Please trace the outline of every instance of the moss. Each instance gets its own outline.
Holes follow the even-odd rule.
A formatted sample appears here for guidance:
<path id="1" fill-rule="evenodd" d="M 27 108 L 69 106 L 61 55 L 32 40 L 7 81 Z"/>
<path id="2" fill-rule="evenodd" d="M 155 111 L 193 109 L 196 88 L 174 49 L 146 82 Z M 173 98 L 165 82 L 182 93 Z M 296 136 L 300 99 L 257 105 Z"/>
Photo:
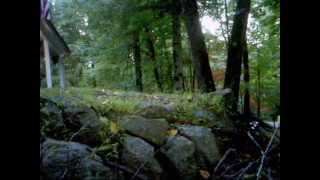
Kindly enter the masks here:
<path id="1" fill-rule="evenodd" d="M 210 111 L 223 118 L 223 113 L 222 96 L 215 95 L 214 93 L 205 94 L 195 93 L 175 93 L 171 94 L 159 93 L 148 94 L 148 93 L 129 92 L 114 90 L 113 91 L 100 88 L 80 88 L 70 87 L 63 91 L 58 88 L 46 89 L 40 89 L 40 95 L 47 97 L 59 96 L 74 97 L 80 99 L 85 105 L 93 107 L 100 115 L 106 116 L 110 113 L 127 114 L 134 114 L 137 112 L 138 108 L 141 103 L 151 102 L 157 104 L 161 104 L 172 103 L 176 107 L 175 114 L 178 120 L 185 123 L 189 123 L 203 125 L 207 122 L 197 119 L 192 113 L 194 109 L 205 109 Z"/>

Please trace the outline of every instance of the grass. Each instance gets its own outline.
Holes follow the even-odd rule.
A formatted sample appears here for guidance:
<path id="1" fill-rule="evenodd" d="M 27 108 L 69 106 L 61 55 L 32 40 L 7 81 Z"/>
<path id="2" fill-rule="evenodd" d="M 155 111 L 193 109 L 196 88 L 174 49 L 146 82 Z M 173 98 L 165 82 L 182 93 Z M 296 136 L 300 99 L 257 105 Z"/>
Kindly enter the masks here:
<path id="1" fill-rule="evenodd" d="M 222 115 L 223 109 L 221 102 L 222 97 L 214 94 L 187 93 L 174 93 L 170 94 L 162 93 L 141 93 L 132 91 L 110 90 L 106 90 L 102 88 L 82 88 L 70 87 L 63 91 L 58 88 L 46 89 L 40 89 L 40 95 L 47 97 L 57 96 L 76 97 L 80 99 L 87 105 L 93 107 L 97 110 L 102 114 L 112 111 L 123 114 L 134 114 L 136 111 L 139 104 L 143 102 L 150 102 L 156 104 L 164 104 L 168 103 L 173 104 L 176 108 L 178 117 L 182 119 L 186 119 L 192 121 L 196 121 L 191 113 L 196 109 L 206 109 L 216 113 L 218 115 Z"/>

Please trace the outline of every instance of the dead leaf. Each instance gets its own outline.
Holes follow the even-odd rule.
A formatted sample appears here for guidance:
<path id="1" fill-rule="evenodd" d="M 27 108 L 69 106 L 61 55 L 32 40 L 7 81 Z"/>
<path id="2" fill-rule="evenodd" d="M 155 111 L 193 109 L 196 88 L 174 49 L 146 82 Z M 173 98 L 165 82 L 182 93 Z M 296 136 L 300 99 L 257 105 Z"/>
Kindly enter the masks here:
<path id="1" fill-rule="evenodd" d="M 208 179 L 210 177 L 210 173 L 209 172 L 204 170 L 200 170 L 200 174 L 204 179 Z"/>
<path id="2" fill-rule="evenodd" d="M 170 137 L 171 137 L 175 136 L 178 132 L 178 130 L 174 129 L 172 129 L 168 131 L 169 138 Z"/>
<path id="3" fill-rule="evenodd" d="M 111 121 L 110 124 L 110 129 L 111 133 L 115 134 L 119 132 L 119 128 L 117 124 L 116 123 Z"/>
<path id="4" fill-rule="evenodd" d="M 103 105 L 109 103 L 109 100 L 108 99 L 102 102 Z"/>

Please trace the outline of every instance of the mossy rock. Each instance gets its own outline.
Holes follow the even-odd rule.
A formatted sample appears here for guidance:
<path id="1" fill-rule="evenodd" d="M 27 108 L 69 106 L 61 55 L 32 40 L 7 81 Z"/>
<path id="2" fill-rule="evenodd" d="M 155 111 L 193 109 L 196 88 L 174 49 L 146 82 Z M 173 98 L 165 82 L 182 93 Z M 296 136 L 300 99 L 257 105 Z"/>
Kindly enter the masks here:
<path id="1" fill-rule="evenodd" d="M 46 132 L 45 134 L 50 137 L 61 140 L 70 140 L 93 146 L 99 145 L 102 141 L 100 132 L 106 124 L 100 121 L 99 115 L 91 108 L 85 105 L 80 99 L 60 96 L 50 98 L 45 104 L 45 97 L 40 102 L 40 106 L 43 106 L 40 110 L 40 116 L 46 121 L 42 121 L 46 128 L 50 133 Z M 50 121 L 46 120 L 49 119 Z M 50 122 L 50 124 L 47 123 Z"/>
<path id="2" fill-rule="evenodd" d="M 123 116 L 119 122 L 120 127 L 126 131 L 131 134 L 142 138 L 152 143 L 157 145 L 161 145 L 165 142 L 166 138 L 167 130 L 169 129 L 169 125 L 167 121 L 164 119 L 147 119 L 140 116 L 135 116 L 131 115 L 133 116 Z"/>
<path id="3" fill-rule="evenodd" d="M 121 159 L 122 163 L 127 165 L 135 170 L 137 170 L 142 167 L 142 172 L 153 177 L 160 175 L 163 171 L 159 163 L 154 156 L 155 156 L 155 152 L 154 147 L 143 140 L 139 138 L 130 136 L 126 136 L 123 140 L 122 145 Z"/>
<path id="4" fill-rule="evenodd" d="M 63 120 L 62 111 L 57 105 L 57 104 L 50 100 L 45 98 L 40 97 L 40 131 L 43 135 L 58 139 L 63 139 L 65 135 L 66 128 Z"/>
<path id="5" fill-rule="evenodd" d="M 200 126 L 188 125 L 177 125 L 177 127 L 179 131 L 182 135 L 187 137 L 192 140 L 196 147 L 198 162 L 199 160 L 201 166 L 206 166 L 204 165 L 210 166 L 216 163 L 220 160 L 221 157 L 219 151 L 216 138 L 209 128 L 204 127 Z"/>
<path id="6" fill-rule="evenodd" d="M 174 168 L 178 171 L 179 177 L 184 180 L 193 180 L 197 176 L 198 170 L 197 163 L 195 157 L 195 146 L 193 142 L 182 136 L 176 135 L 178 136 L 170 137 L 167 141 L 167 142 L 161 149 L 161 153 L 163 153 Z"/>
<path id="7" fill-rule="evenodd" d="M 47 138 L 41 145 L 41 150 L 40 175 L 43 179 L 52 180 L 60 179 L 63 175 L 65 177 L 62 179 L 87 180 L 105 180 L 107 176 L 109 180 L 119 180 L 124 179 L 120 171 L 118 177 L 117 172 L 104 165 L 102 159 L 93 152 L 91 148 L 83 144 L 73 142 L 59 141 L 52 139 Z"/>
<path id="8" fill-rule="evenodd" d="M 168 104 L 164 104 L 160 105 L 161 104 L 145 103 L 141 103 L 137 108 L 137 114 L 138 114 L 146 118 L 164 118 L 168 120 L 169 122 L 173 122 L 176 120 L 177 120 L 176 108 L 172 105 Z"/>

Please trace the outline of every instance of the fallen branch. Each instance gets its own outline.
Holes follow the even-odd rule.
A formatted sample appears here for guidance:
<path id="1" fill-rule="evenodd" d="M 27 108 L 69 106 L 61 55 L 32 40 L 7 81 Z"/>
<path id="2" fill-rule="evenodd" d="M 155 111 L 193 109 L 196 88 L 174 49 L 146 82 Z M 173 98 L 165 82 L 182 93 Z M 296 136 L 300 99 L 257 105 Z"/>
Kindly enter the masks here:
<path id="1" fill-rule="evenodd" d="M 241 177 L 245 174 L 246 170 L 247 172 L 248 170 L 254 163 L 255 162 L 250 162 L 246 167 L 241 170 L 239 176 L 238 174 L 237 180 L 243 178 Z"/>
<path id="2" fill-rule="evenodd" d="M 259 150 L 261 154 L 262 156 L 264 152 L 263 151 L 261 146 L 260 145 L 251 134 L 248 130 L 247 134 L 251 140 L 252 140 L 255 145 Z"/>
<path id="3" fill-rule="evenodd" d="M 225 152 L 223 156 L 218 163 L 214 170 L 214 172 L 215 174 L 222 163 L 231 152 L 235 152 L 236 150 L 232 148 L 229 149 Z"/>
<path id="4" fill-rule="evenodd" d="M 274 138 L 278 130 L 279 129 L 275 129 L 271 138 L 262 156 L 259 168 L 256 176 L 258 177 L 255 179 L 259 180 L 261 171 L 263 167 L 265 156 L 266 158 L 266 155 L 268 152 L 270 148 Z"/>
<path id="5" fill-rule="evenodd" d="M 224 172 L 222 172 L 220 176 L 222 177 L 226 176 L 225 175 L 228 171 L 236 166 L 240 165 L 242 163 L 240 162 L 238 163 L 236 163 L 231 165 L 226 168 Z"/>
<path id="6" fill-rule="evenodd" d="M 78 135 L 82 130 L 86 129 L 86 128 L 89 123 L 88 123 L 84 125 L 83 125 L 78 131 L 73 134 L 72 135 L 68 140 L 68 141 L 72 141 L 74 137 Z"/>
<path id="7" fill-rule="evenodd" d="M 222 176 L 227 179 L 241 179 L 241 178 L 244 174 L 254 163 L 255 162 L 249 162 L 248 165 L 243 168 L 242 168 L 234 173 L 235 174 L 227 175 Z"/>
<path id="8" fill-rule="evenodd" d="M 112 167 L 119 169 L 122 171 L 123 171 L 129 174 L 133 174 L 136 178 L 137 177 L 142 180 L 148 180 L 148 178 L 146 176 L 137 174 L 132 170 L 129 168 L 124 166 L 117 163 L 112 162 L 105 159 L 104 158 L 104 163 L 109 166 Z"/>
<path id="9" fill-rule="evenodd" d="M 130 180 L 134 180 L 136 176 L 137 177 L 138 176 L 142 168 L 145 166 L 146 162 L 146 161 L 142 163 L 134 174 L 130 179 Z"/>

